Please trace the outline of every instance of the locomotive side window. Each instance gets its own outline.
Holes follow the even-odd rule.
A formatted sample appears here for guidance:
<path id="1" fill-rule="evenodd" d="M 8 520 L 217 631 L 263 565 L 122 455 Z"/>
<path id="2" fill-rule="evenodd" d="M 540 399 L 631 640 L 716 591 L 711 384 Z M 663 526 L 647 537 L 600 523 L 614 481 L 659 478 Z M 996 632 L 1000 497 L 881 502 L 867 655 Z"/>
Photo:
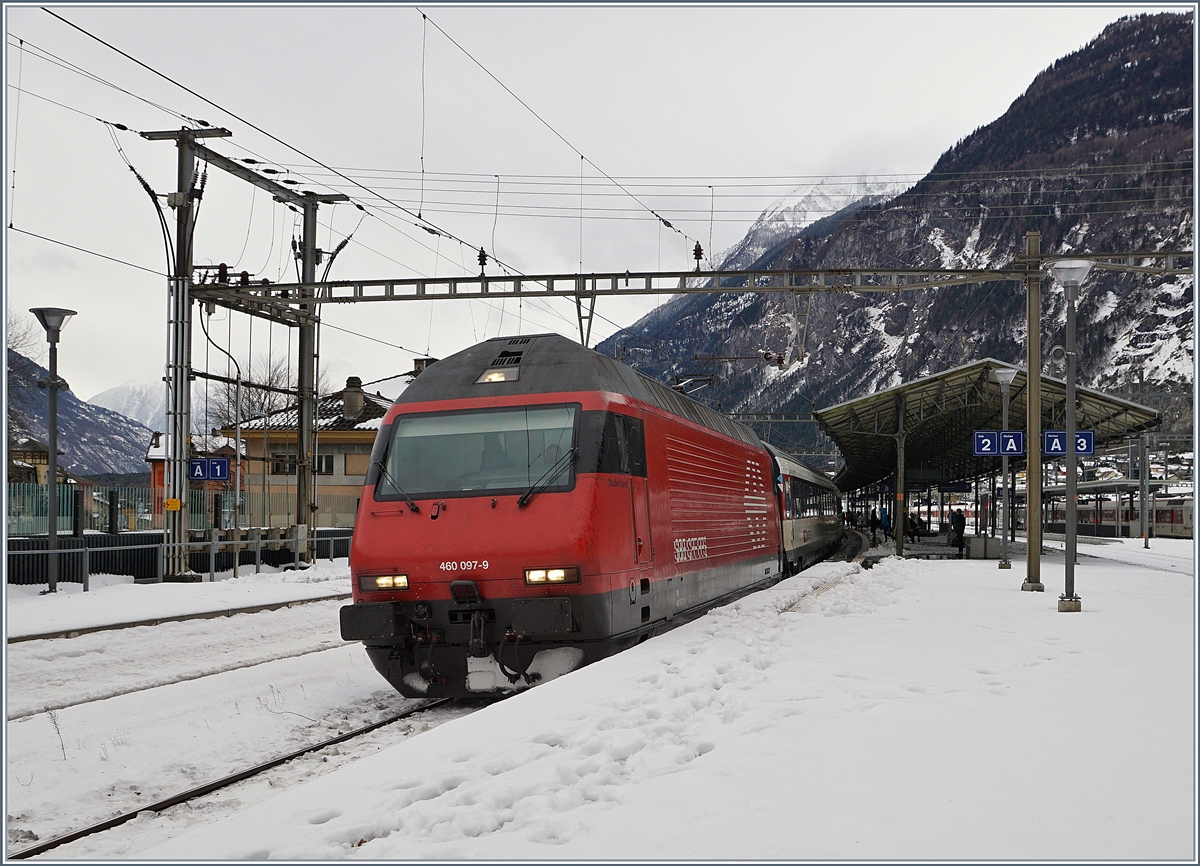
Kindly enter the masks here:
<path id="1" fill-rule="evenodd" d="M 376 497 L 381 499 L 439 495 L 460 495 L 485 492 L 524 491 L 540 480 L 546 492 L 569 490 L 574 485 L 573 460 L 567 458 L 575 443 L 575 426 L 579 412 L 577 406 L 532 406 L 511 409 L 400 416 L 394 420 L 392 439 L 385 463 L 387 469 L 377 478 Z"/>
<path id="2" fill-rule="evenodd" d="M 581 425 L 580 452 L 578 463 L 579 471 L 647 477 L 643 421 L 641 419 L 610 412 L 584 411 Z"/>

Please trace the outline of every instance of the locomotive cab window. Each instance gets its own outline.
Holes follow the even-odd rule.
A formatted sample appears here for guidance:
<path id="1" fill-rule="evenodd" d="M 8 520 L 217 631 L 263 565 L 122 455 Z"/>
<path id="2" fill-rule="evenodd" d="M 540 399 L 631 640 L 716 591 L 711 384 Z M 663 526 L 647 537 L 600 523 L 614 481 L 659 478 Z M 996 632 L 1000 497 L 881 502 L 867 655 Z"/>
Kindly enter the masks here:
<path id="1" fill-rule="evenodd" d="M 575 443 L 578 405 L 560 406 L 532 406 L 507 409 L 398 416 L 393 423 L 390 446 L 375 487 L 375 499 L 397 499 L 405 497 L 456 496 L 491 493 L 523 493 L 536 483 L 543 492 L 565 491 L 574 487 L 574 462 L 571 457 Z"/>
<path id="2" fill-rule="evenodd" d="M 581 425 L 579 471 L 588 472 L 631 475 L 643 477 L 647 476 L 643 420 L 635 417 L 611 412 L 584 411 Z"/>

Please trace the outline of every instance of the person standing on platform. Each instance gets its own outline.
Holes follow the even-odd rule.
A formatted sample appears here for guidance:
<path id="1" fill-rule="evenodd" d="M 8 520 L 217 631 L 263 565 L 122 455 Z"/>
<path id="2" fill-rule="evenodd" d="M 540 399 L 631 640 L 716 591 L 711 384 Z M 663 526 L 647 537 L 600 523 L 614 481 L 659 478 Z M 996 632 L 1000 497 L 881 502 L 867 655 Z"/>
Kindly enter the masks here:
<path id="1" fill-rule="evenodd" d="M 891 531 L 889 515 L 886 507 L 881 507 L 880 518 L 881 527 L 885 541 L 891 540 Z"/>
<path id="2" fill-rule="evenodd" d="M 874 507 L 871 512 L 869 521 L 870 525 L 872 540 L 872 546 L 876 546 L 878 542 L 877 539 L 877 533 L 880 527 L 880 519 Z"/>
<path id="3" fill-rule="evenodd" d="M 958 548 L 958 558 L 962 559 L 964 555 L 966 519 L 961 507 L 951 514 L 952 543 Z"/>

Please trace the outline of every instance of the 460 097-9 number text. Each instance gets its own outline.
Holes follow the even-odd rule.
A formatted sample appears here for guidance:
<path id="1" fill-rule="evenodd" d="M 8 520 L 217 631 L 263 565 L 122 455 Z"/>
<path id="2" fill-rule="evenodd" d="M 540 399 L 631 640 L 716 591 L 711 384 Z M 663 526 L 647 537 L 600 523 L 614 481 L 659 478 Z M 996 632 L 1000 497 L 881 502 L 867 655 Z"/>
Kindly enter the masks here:
<path id="1" fill-rule="evenodd" d="M 439 569 L 443 571 L 465 571 L 486 570 L 490 567 L 488 560 L 463 560 L 461 561 L 444 561 L 440 563 Z"/>

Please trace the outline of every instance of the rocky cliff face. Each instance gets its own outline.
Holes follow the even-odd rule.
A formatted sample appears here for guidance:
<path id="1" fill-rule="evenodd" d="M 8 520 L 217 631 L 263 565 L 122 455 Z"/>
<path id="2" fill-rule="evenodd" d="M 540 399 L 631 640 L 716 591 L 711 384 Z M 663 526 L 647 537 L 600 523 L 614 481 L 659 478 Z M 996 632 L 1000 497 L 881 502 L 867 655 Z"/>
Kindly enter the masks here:
<path id="1" fill-rule="evenodd" d="M 760 240 L 749 237 L 727 257 L 728 266 L 788 267 L 980 267 L 1008 265 L 1023 248 L 1026 231 L 1040 231 L 1043 254 L 1191 250 L 1194 225 L 1192 170 L 1192 15 L 1158 14 L 1121 19 L 1082 49 L 1042 72 L 1002 117 L 949 148 L 926 177 L 899 195 L 862 188 L 867 196 L 834 216 Z M 993 284 L 883 295 L 815 294 L 807 319 L 806 358 L 797 362 L 795 323 L 800 320 L 791 297 L 756 294 L 679 296 L 599 347 L 662 381 L 684 373 L 714 373 L 713 386 L 693 395 L 727 411 L 800 411 L 827 406 L 986 356 L 1024 365 L 1025 297 L 1020 283 Z M 1193 380 L 1194 280 L 1094 271 L 1078 304 L 1079 382 L 1162 410 L 1168 430 L 1190 429 L 1191 398 L 1140 396 L 1155 392 L 1191 393 Z M 1043 285 L 1042 342 L 1048 374 L 1062 375 L 1048 360 L 1050 348 L 1066 339 L 1063 295 L 1047 280 Z M 743 357 L 764 351 L 789 354 L 784 369 L 764 363 L 692 361 L 693 356 Z M 771 438 L 794 446 L 814 442 L 815 430 L 801 428 Z M 744 250 L 763 251 L 753 262 Z"/>

